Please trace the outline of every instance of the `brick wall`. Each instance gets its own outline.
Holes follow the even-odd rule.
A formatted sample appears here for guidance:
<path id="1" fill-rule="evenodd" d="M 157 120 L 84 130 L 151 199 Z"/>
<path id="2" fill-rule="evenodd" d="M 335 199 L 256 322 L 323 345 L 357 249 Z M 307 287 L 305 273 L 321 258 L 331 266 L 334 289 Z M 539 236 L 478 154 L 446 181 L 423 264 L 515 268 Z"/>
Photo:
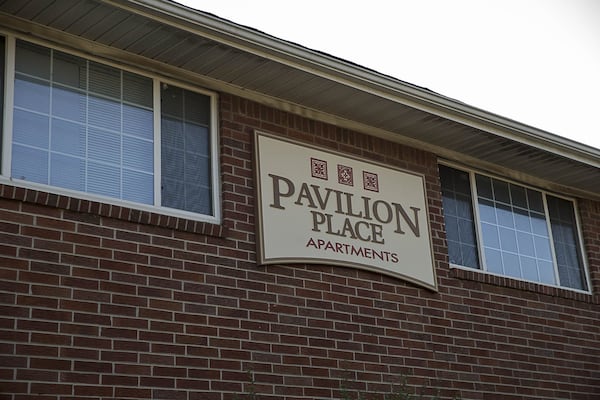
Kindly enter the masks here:
<path id="1" fill-rule="evenodd" d="M 0 185 L 0 399 L 232 399 L 255 390 L 259 399 L 340 399 L 342 386 L 369 392 L 387 392 L 405 375 L 412 386 L 438 387 L 444 399 L 459 395 L 464 399 L 596 399 L 600 397 L 600 297 L 448 268 L 435 155 L 296 116 L 224 94 L 220 102 L 224 224 L 217 226 Z M 423 173 L 426 181 L 439 290 L 437 294 L 390 277 L 353 269 L 314 265 L 256 266 L 252 140 L 254 128 Z M 579 203 L 594 290 L 600 287 L 600 204 L 584 200 Z"/>

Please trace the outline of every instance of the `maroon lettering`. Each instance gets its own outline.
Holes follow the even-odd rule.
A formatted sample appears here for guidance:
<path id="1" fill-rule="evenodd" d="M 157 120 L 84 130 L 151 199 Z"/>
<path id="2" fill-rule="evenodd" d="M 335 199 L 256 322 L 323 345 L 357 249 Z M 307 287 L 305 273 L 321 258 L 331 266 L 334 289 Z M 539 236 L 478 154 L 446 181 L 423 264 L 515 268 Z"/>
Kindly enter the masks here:
<path id="1" fill-rule="evenodd" d="M 359 258 L 374 259 L 386 262 L 399 263 L 399 254 L 383 250 L 378 250 L 368 247 L 356 246 L 349 244 L 335 241 L 331 241 L 320 239 L 315 240 L 311 236 L 304 247 L 312 247 L 318 250 L 333 252 L 339 254 L 344 254 Z"/>

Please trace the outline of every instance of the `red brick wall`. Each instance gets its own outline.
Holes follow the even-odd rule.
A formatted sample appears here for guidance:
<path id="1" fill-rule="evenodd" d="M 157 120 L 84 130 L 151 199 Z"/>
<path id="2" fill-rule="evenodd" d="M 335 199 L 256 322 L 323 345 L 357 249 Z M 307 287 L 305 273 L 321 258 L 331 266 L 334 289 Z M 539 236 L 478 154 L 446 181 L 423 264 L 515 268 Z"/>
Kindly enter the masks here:
<path id="1" fill-rule="evenodd" d="M 340 399 L 343 384 L 359 391 L 385 392 L 405 374 L 412 386 L 440 387 L 442 397 L 460 396 L 464 399 L 600 399 L 600 297 L 448 268 L 435 155 L 276 110 L 224 94 L 220 101 L 224 223 L 217 226 L 0 185 L 0 399 L 231 399 L 255 389 L 259 399 Z M 256 266 L 252 138 L 255 128 L 423 173 L 426 177 L 439 290 L 437 294 L 390 277 L 353 269 L 314 265 Z M 579 202 L 595 294 L 600 286 L 600 204 L 589 201 Z M 249 370 L 255 382 L 252 389 Z"/>

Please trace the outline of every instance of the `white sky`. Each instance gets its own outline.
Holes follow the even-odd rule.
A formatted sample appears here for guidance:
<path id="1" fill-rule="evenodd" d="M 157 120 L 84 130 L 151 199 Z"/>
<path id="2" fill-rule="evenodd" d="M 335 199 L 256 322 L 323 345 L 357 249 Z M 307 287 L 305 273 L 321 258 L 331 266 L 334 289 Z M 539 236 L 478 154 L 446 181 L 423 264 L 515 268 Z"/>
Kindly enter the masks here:
<path id="1" fill-rule="evenodd" d="M 181 3 L 309 48 L 318 50 L 422 87 L 473 106 L 600 149 L 600 0 L 306 0 L 298 1 L 272 0 L 176 0 Z"/>

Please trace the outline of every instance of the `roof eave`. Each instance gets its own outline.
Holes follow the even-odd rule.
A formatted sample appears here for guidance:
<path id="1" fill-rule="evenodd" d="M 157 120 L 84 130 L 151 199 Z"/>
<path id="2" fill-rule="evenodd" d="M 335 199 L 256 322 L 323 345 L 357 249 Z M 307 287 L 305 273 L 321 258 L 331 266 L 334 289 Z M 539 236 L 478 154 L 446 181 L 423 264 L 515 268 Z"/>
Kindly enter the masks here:
<path id="1" fill-rule="evenodd" d="M 578 142 L 486 111 L 358 65 L 272 36 L 259 31 L 171 1 L 157 0 L 103 0 L 123 8 L 128 8 L 160 20 L 164 23 L 176 26 L 211 38 L 222 43 L 259 56 L 269 58 L 283 64 L 331 79 L 339 83 L 385 97 L 393 97 L 400 103 L 474 128 L 483 130 L 507 139 L 524 144 L 595 167 L 600 168 L 600 150 Z"/>

